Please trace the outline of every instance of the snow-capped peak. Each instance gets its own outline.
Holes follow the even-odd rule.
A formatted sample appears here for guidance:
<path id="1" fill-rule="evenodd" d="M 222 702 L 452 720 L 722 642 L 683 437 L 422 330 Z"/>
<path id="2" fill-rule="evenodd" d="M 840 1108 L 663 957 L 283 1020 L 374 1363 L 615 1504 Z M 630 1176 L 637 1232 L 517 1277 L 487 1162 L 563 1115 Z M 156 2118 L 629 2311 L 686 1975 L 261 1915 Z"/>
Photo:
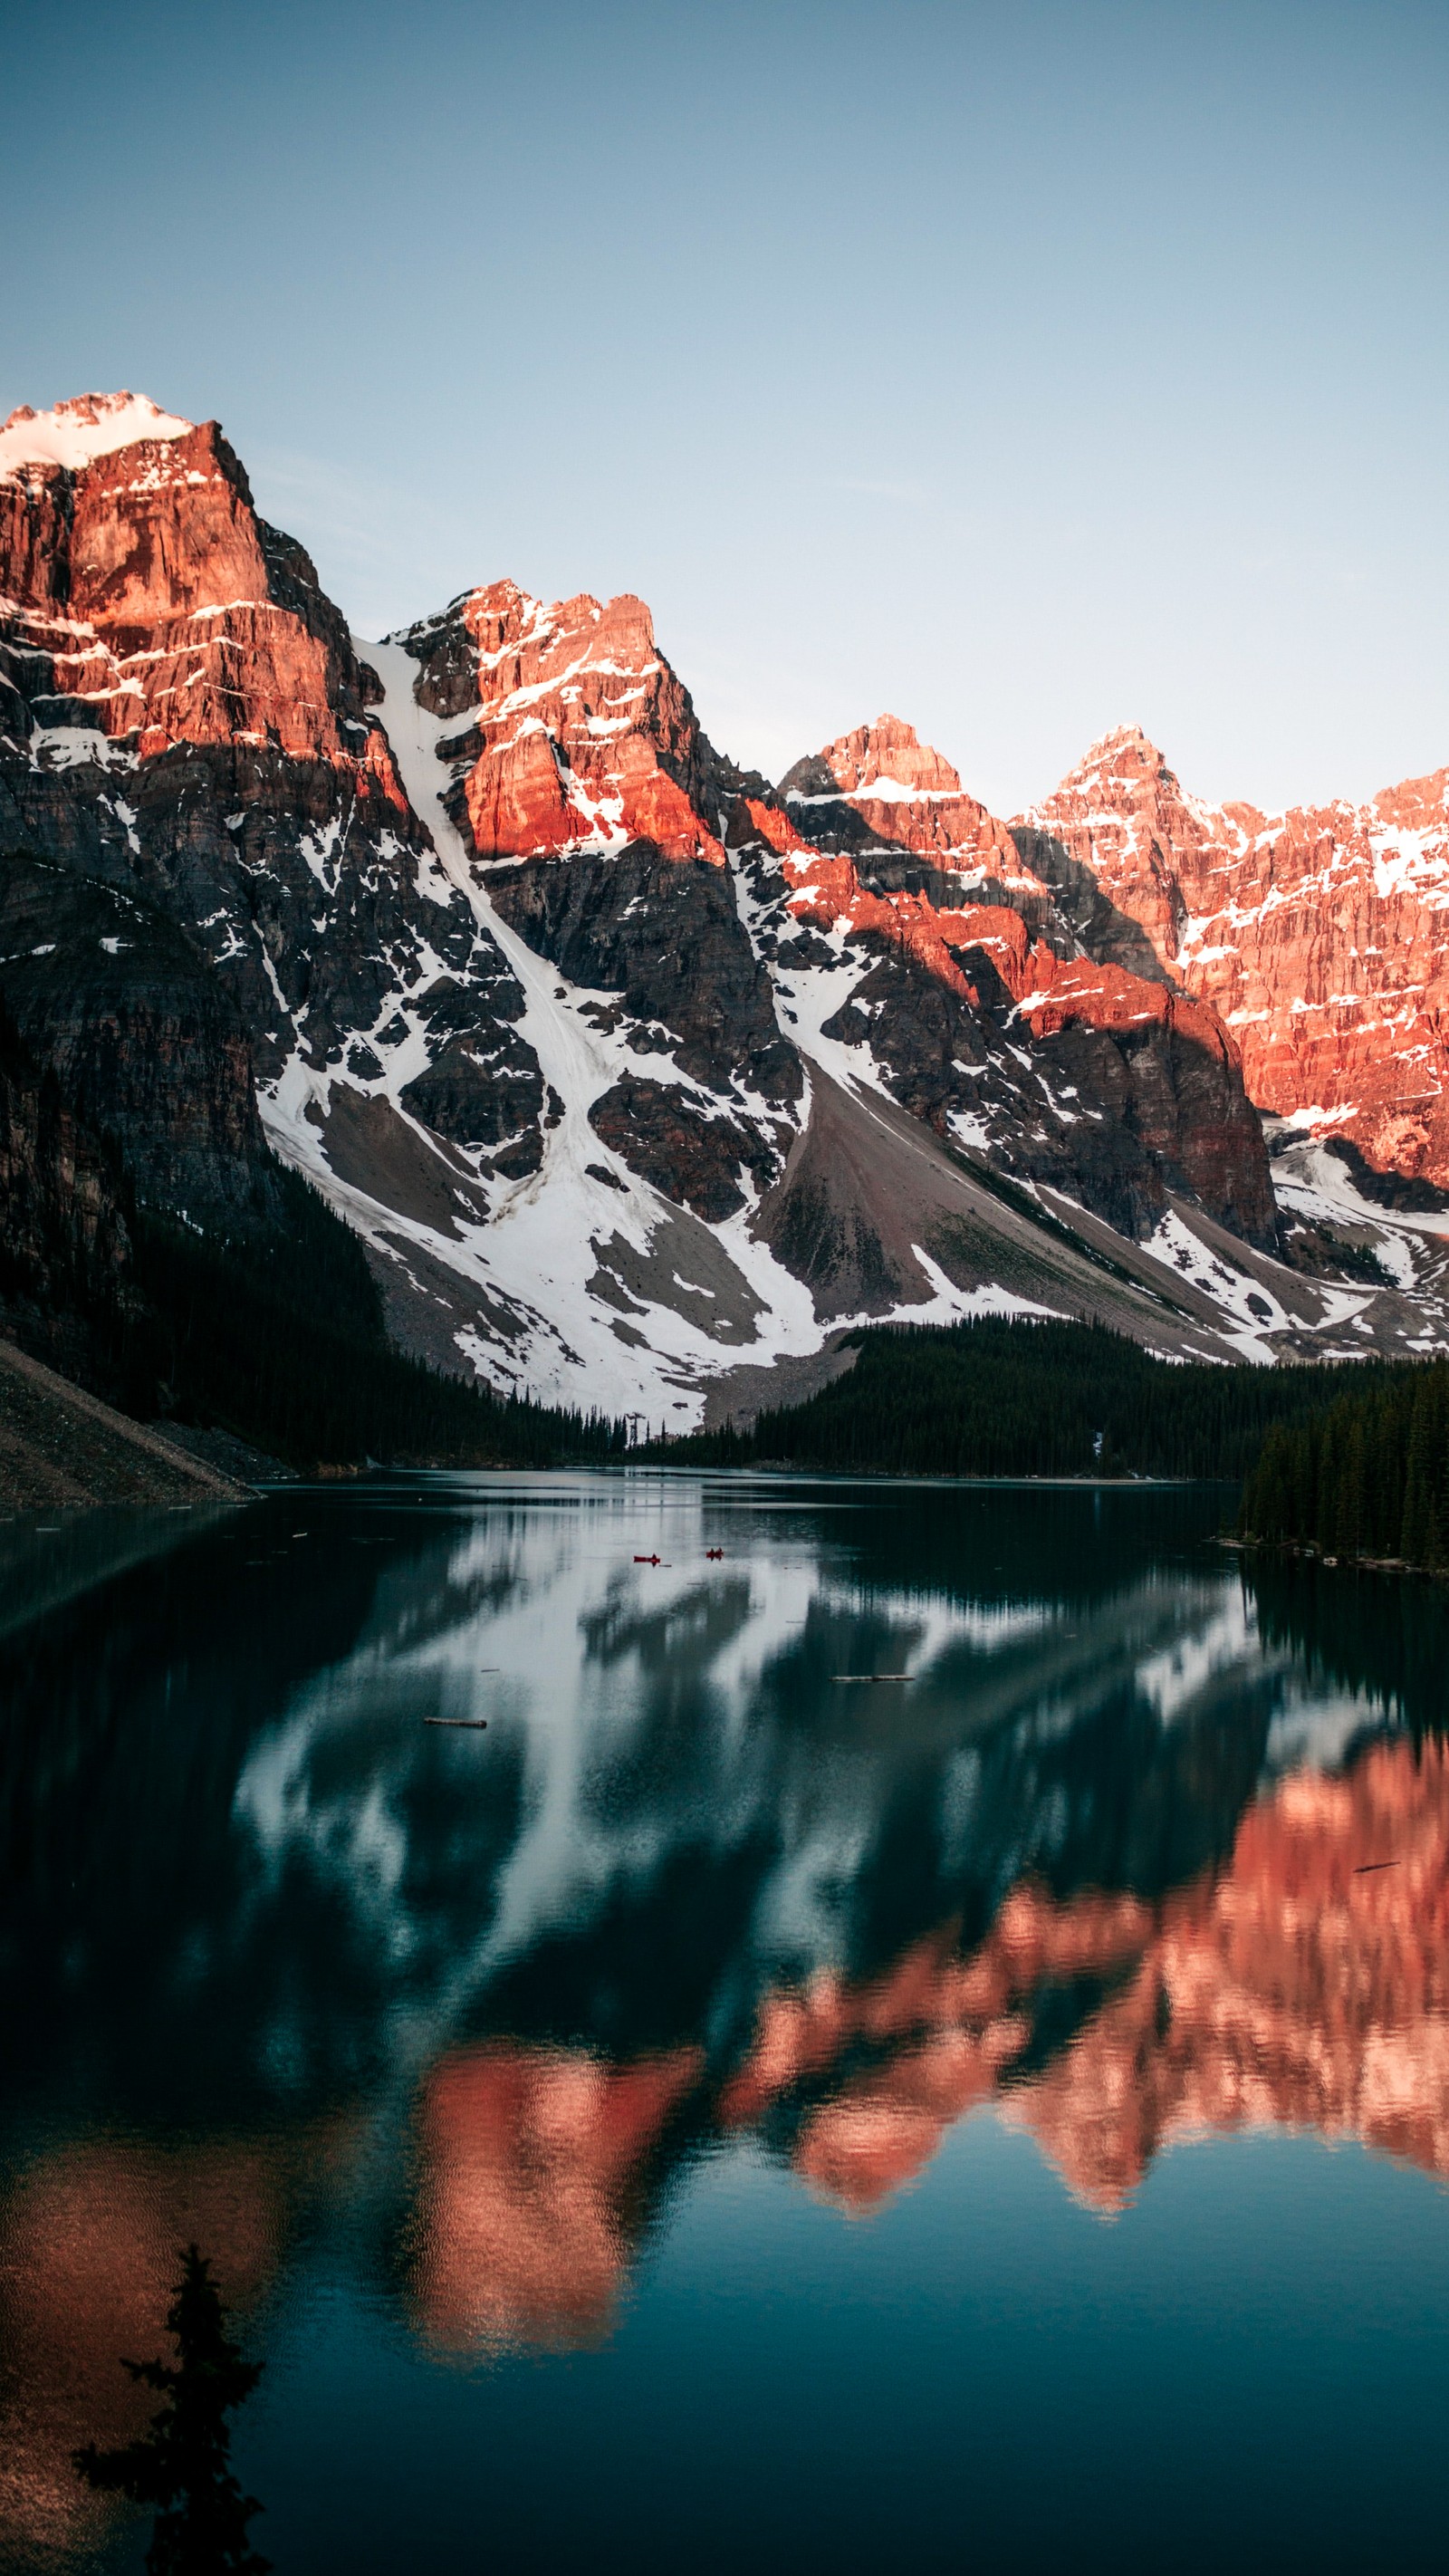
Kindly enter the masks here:
<path id="1" fill-rule="evenodd" d="M 77 471 L 98 458 L 142 440 L 173 440 L 190 434 L 194 424 L 178 416 L 166 414 L 150 399 L 123 390 L 112 394 L 84 394 L 39 413 L 24 405 L 12 413 L 0 429 L 0 475 L 27 464 L 54 465 Z"/>

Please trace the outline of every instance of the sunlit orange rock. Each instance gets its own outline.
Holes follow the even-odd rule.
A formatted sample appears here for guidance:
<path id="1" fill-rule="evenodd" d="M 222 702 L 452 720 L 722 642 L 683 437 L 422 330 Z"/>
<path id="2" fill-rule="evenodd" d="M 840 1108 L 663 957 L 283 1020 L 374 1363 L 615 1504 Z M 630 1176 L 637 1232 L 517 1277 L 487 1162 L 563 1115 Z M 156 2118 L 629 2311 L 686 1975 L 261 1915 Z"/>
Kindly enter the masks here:
<path id="1" fill-rule="evenodd" d="M 418 2189 L 413 2294 L 423 2330 L 449 2348 L 524 2342 L 558 2349 L 599 2342 L 612 2326 L 643 2208 L 643 2171 L 672 2114 L 697 2079 L 701 2057 L 689 2049 L 616 2067 L 586 2053 L 500 2042 L 443 2058 L 426 2081 L 418 2116 Z"/>
<path id="2" fill-rule="evenodd" d="M 1177 1031 L 1236 1070 L 1240 1052 L 1212 1006 L 1107 962 L 1057 956 L 1042 939 L 1034 939 L 1023 916 L 999 903 L 942 907 L 922 893 L 866 888 L 852 856 L 813 849 L 776 812 L 754 800 L 743 800 L 752 824 L 784 860 L 793 915 L 820 928 L 872 933 L 908 951 L 961 994 L 973 992 L 960 960 L 971 949 L 988 957 L 1036 1037 L 1046 1035 L 1074 1020 L 1108 1031 L 1152 1025 Z"/>
<path id="3" fill-rule="evenodd" d="M 1020 819 L 1022 827 L 1049 834 L 1091 871 L 1117 912 L 1146 932 L 1162 962 L 1193 994 L 1215 1006 L 1241 1045 L 1247 1088 L 1259 1106 L 1351 1138 L 1379 1168 L 1449 1180 L 1449 951 L 1449 768 L 1386 790 L 1363 806 L 1339 802 L 1268 817 L 1246 804 L 1212 805 L 1185 792 L 1155 746 L 1135 727 L 1105 736 L 1047 798 Z"/>
<path id="4" fill-rule="evenodd" d="M 1128 1232 L 1149 1233 L 1165 1210 L 1165 1186 L 1187 1190 L 1212 1215 L 1256 1244 L 1275 1245 L 1277 1221 L 1261 1129 L 1244 1092 L 1240 1053 L 1212 1007 L 1185 995 L 1157 970 L 1139 933 L 1134 965 L 1088 953 L 1047 883 L 1023 867 L 1012 831 L 962 792 L 955 770 L 897 719 L 884 717 L 797 763 L 771 797 L 741 793 L 730 814 L 726 838 L 767 901 L 782 904 L 808 937 L 780 951 L 788 965 L 827 962 L 807 935 L 824 936 L 841 963 L 859 961 L 863 982 L 853 1005 L 824 1022 L 824 1036 L 867 1047 L 898 1099 L 938 1132 L 976 1149 L 998 1146 L 1013 1167 L 1066 1189 Z M 1039 1075 L 1017 1037 L 1046 1042 L 1053 1064 Z M 1044 1086 L 1058 1111 L 1050 1134 L 1039 1116 Z M 989 1060 L 994 1080 L 977 1088 Z"/>
<path id="5" fill-rule="evenodd" d="M 70 702 L 70 715 L 148 758 L 179 744 L 248 742 L 369 776 L 399 814 L 406 804 L 384 736 L 362 716 L 350 643 L 303 550 L 258 519 L 244 471 L 215 421 L 192 427 L 127 394 L 82 397 L 46 415 L 17 411 L 0 431 L 0 643 L 16 655 L 50 659 L 53 697 Z"/>
<path id="6" fill-rule="evenodd" d="M 1021 862 L 1008 827 L 965 790 L 957 770 L 936 749 L 921 743 L 913 727 L 891 714 L 886 714 L 840 737 L 786 775 L 779 792 L 788 809 L 822 807 L 828 817 L 835 791 L 865 826 L 865 846 L 913 853 L 951 871 L 1024 882 Z"/>
<path id="7" fill-rule="evenodd" d="M 723 864 L 723 846 L 708 818 L 710 761 L 688 693 L 657 646 L 648 607 L 630 594 L 602 603 L 585 594 L 546 607 L 507 580 L 467 594 L 441 619 L 408 637 L 424 664 L 419 696 L 439 711 L 456 714 L 470 761 L 463 788 L 474 845 L 485 860 L 619 850 L 639 839 L 651 841 L 668 857 Z"/>

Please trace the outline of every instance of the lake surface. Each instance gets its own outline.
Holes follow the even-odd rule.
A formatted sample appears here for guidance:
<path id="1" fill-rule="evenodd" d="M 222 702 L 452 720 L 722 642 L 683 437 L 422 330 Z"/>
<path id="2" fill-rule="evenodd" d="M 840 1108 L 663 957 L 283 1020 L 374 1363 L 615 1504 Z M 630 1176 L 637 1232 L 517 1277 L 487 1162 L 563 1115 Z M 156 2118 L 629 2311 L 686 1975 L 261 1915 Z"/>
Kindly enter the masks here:
<path id="1" fill-rule="evenodd" d="M 278 1495 L 239 1513 L 9 1529 L 0 1545 L 0 2010 L 0 2554 L 15 2569 L 136 2569 L 150 2526 L 98 2505 L 68 2468 L 75 2443 L 123 2439 L 145 2417 L 118 2359 L 156 2354 L 178 2247 L 200 2243 L 267 2370 L 236 2426 L 237 2469 L 267 2507 L 253 2533 L 279 2571 L 656 2569 L 1443 2567 L 1449 2502 L 1449 1770 L 1442 1737 L 1449 1630 L 1441 1591 L 1301 1569 L 1248 1575 L 1212 1541 L 1225 1497 L 1206 1491 L 984 1488 L 644 1475 L 393 1479 Z"/>

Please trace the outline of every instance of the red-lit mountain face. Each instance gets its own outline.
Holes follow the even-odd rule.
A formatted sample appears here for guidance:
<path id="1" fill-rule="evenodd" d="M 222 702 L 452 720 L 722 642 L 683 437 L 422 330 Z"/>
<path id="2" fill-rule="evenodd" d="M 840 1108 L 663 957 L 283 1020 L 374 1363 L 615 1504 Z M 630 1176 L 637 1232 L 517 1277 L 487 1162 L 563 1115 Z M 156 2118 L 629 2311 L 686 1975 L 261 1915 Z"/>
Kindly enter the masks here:
<path id="1" fill-rule="evenodd" d="M 1445 1108 L 1449 991 L 1449 769 L 1385 790 L 1368 804 L 1297 808 L 1270 819 L 1244 803 L 1215 807 L 1187 794 L 1154 746 L 1134 727 L 1107 736 L 1015 829 L 1023 860 L 1069 890 L 1088 889 L 1096 951 L 1137 963 L 1144 935 L 1162 966 L 1188 991 L 1214 1004 L 1241 1046 L 1248 1091 L 1257 1104 L 1316 1132 L 1344 1137 L 1380 1172 L 1449 1183 L 1449 1115 Z"/>
<path id="2" fill-rule="evenodd" d="M 507 582 L 473 594 L 400 640 L 421 665 L 415 696 L 444 722 L 435 747 L 454 773 L 445 801 L 497 914 L 574 985 L 610 998 L 590 1010 L 600 1033 L 657 1062 L 630 1065 L 590 1107 L 590 1124 L 637 1173 L 710 1220 L 731 1216 L 782 1173 L 803 1098 L 801 1055 L 839 1077 L 872 1080 L 946 1140 L 995 1154 L 1009 1170 L 1053 1182 L 1135 1237 L 1151 1231 L 1175 1187 L 1248 1240 L 1271 1245 L 1275 1222 L 1265 1158 L 1232 1046 L 1209 1010 L 1083 955 L 1046 889 L 1023 873 L 1009 829 L 966 794 L 953 768 L 893 717 L 845 738 L 791 772 L 777 796 L 713 752 L 638 600 L 535 602 Z M 791 941 L 788 997 L 779 983 L 774 908 Z M 725 843 L 751 874 L 742 905 L 726 864 Z M 831 1005 L 811 1026 L 810 992 Z M 961 906 L 967 876 L 980 900 Z"/>
<path id="3" fill-rule="evenodd" d="M 497 582 L 382 645 L 355 645 L 302 550 L 261 519 L 222 431 L 117 395 L 14 416 L 0 433 L 0 831 L 18 943 L 0 965 L 28 1049 L 124 1147 L 143 1197 L 236 1224 L 268 1196 L 262 1130 L 368 1241 L 398 1334 L 442 1364 L 616 1412 L 640 1405 L 682 1427 L 709 1403 L 739 1410 L 818 1364 L 829 1332 L 854 1318 L 1015 1311 L 1096 1314 L 1163 1350 L 1316 1350 L 1345 1323 L 1392 1348 L 1427 1325 L 1423 1301 L 1324 1289 L 1278 1266 L 1266 1160 L 1232 1036 L 1057 839 L 1037 859 L 895 718 L 841 737 L 772 789 L 713 750 L 639 600 L 540 602 Z M 60 893 L 96 879 L 124 920 Z"/>
<path id="4" fill-rule="evenodd" d="M 742 779 L 703 737 L 689 695 L 657 647 L 648 608 L 634 597 L 541 604 L 506 581 L 472 593 L 399 640 L 416 667 L 416 704 L 443 720 L 435 746 L 447 815 L 491 911 L 571 988 L 614 1077 L 588 1101 L 588 1126 L 635 1175 L 709 1223 L 733 1216 L 783 1171 L 804 1086 L 799 1057 L 779 1027 L 769 977 L 741 922 L 721 838 L 722 817 Z M 565 1100 L 570 1086 L 561 1067 L 554 1087 Z"/>
<path id="5" fill-rule="evenodd" d="M 1275 1240 L 1275 1214 L 1259 1126 L 1244 1096 L 1238 1052 L 1212 1010 L 1087 951 L 1046 884 L 1022 865 L 1010 829 L 964 792 L 957 772 L 898 719 L 886 716 L 796 765 L 780 785 L 782 817 L 750 803 L 735 836 L 757 855 L 757 893 L 776 918 L 800 924 L 789 957 L 796 1018 L 822 997 L 835 1006 L 816 1022 L 821 1038 L 857 1052 L 896 1098 L 939 1133 L 1031 1179 L 1056 1184 L 1132 1236 L 1146 1236 L 1165 1215 L 1168 1191 L 1183 1191 L 1232 1232 L 1266 1246 Z"/>
<path id="6" fill-rule="evenodd" d="M 409 807 L 384 736 L 363 711 L 364 682 L 345 627 L 301 549 L 256 516 L 244 472 L 215 423 L 193 428 L 130 396 L 84 399 L 45 416 L 17 414 L 0 433 L 0 825 L 4 844 L 138 892 L 178 920 L 240 1010 L 260 1081 L 277 1080 L 298 1047 L 314 1066 L 339 1069 L 400 1028 L 447 1018 L 458 977 L 507 1011 L 522 1002 L 463 901 L 439 880 L 430 847 Z M 135 975 L 140 942 L 113 943 L 114 981 Z"/>

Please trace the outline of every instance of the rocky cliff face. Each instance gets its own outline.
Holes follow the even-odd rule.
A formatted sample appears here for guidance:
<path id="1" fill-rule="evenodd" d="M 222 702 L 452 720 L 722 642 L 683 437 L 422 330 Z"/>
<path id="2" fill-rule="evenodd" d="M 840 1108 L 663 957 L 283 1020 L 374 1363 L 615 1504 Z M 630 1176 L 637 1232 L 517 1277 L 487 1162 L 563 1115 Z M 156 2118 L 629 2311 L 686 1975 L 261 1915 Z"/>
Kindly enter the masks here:
<path id="1" fill-rule="evenodd" d="M 466 812 L 474 845 L 484 857 L 534 858 L 566 852 L 620 851 L 646 840 L 668 858 L 724 863 L 717 825 L 721 803 L 732 793 L 738 776 L 702 736 L 689 695 L 656 645 L 649 609 L 628 594 L 602 603 L 585 594 L 547 607 L 506 580 L 460 596 L 446 611 L 398 638 L 419 661 L 418 702 L 439 715 L 467 717 L 467 726 L 450 736 L 444 757 L 466 761 L 454 799 Z"/>
<path id="2" fill-rule="evenodd" d="M 273 743 L 295 756 L 357 754 L 366 738 L 347 635 L 300 550 L 256 518 L 243 471 L 215 422 L 192 428 L 121 399 L 63 406 L 60 419 L 75 432 L 74 465 L 29 452 L 46 443 L 20 413 L 0 433 L 0 504 L 11 613 L 8 681 L 15 700 L 58 725 L 87 718 L 97 732 L 150 758 L 176 744 Z M 115 449 L 107 444 L 120 426 L 140 432 Z"/>
<path id="3" fill-rule="evenodd" d="M 743 1220 L 728 1250 L 737 1267 L 748 1240 L 809 1286 L 816 1322 L 978 1298 L 993 1277 L 984 1265 L 978 1202 L 930 1187 L 853 1105 L 874 1093 L 899 1104 L 950 1148 L 1029 1179 L 1049 1181 L 1136 1239 L 1166 1223 L 1174 1190 L 1245 1239 L 1271 1244 L 1276 1223 L 1258 1127 L 1230 1044 L 1209 1010 L 1087 958 L 1047 887 L 1023 869 L 1010 831 L 963 791 L 960 780 L 896 718 L 841 739 L 774 790 L 744 775 L 704 740 L 689 702 L 636 600 L 543 605 L 508 584 L 469 596 L 367 656 L 386 674 L 381 706 L 418 810 L 531 994 L 526 1025 L 560 1110 L 546 1170 L 570 1164 L 570 1188 L 634 1177 L 713 1226 Z M 758 1341 L 758 1269 L 725 1307 L 712 1270 L 718 1335 Z M 1035 1266 L 999 1246 L 986 1262 L 1023 1281 Z M 605 1262 L 636 1301 L 638 1262 Z"/>
<path id="4" fill-rule="evenodd" d="M 740 921 L 720 833 L 740 776 L 703 737 L 690 698 L 656 644 L 648 608 L 630 596 L 602 604 L 586 596 L 546 607 L 507 582 L 464 596 L 444 614 L 397 639 L 418 664 L 414 698 L 431 714 L 464 720 L 440 733 L 436 753 L 453 774 L 444 800 L 497 915 L 571 986 L 592 998 L 580 1006 L 619 1057 L 617 1078 L 589 1105 L 590 1124 L 632 1172 L 709 1222 L 735 1214 L 782 1170 L 803 1085 L 800 1064 L 777 1022 L 770 980 Z"/>
<path id="5" fill-rule="evenodd" d="M 22 922 L 1 971 L 31 1038 L 126 1153 L 140 1190 L 175 1208 L 249 1203 L 262 1131 L 366 1238 L 397 1335 L 446 1367 L 676 1427 L 820 1361 L 827 1331 L 853 1317 L 1011 1309 L 1099 1315 L 1161 1349 L 1313 1351 L 1350 1319 L 1342 1293 L 1296 1283 L 1270 1259 L 1275 1206 L 1235 1047 L 1208 998 L 1160 961 L 1147 928 L 1060 836 L 1006 827 L 895 717 L 839 737 L 772 790 L 713 749 L 637 598 L 540 603 L 507 581 L 477 589 L 385 644 L 355 644 L 301 549 L 261 518 L 225 436 L 124 394 L 16 414 L 0 433 L 0 836 Z M 1353 1300 L 1353 1330 L 1390 1349 L 1437 1325 L 1424 1278 Z"/>
<path id="6" fill-rule="evenodd" d="M 1248 805 L 1211 806 L 1185 792 L 1157 749 L 1134 727 L 1107 736 L 1015 830 L 1022 861 L 1051 880 L 1090 880 L 1098 892 L 1096 950 L 1132 963 L 1145 936 L 1161 965 L 1193 995 L 1213 1003 L 1241 1046 L 1247 1086 L 1253 1101 L 1315 1132 L 1345 1137 L 1379 1170 L 1442 1184 L 1449 1178 L 1444 927 L 1449 908 L 1449 770 L 1386 790 L 1367 805 L 1297 808 L 1270 819 Z"/>
<path id="7" fill-rule="evenodd" d="M 263 1084 L 282 1084 L 295 1064 L 319 1078 L 323 1116 L 330 1081 L 344 1075 L 369 1096 L 387 1076 L 420 1073 L 454 1036 L 460 985 L 476 993 L 476 1018 L 494 1052 L 509 1057 L 507 1008 L 520 1000 L 465 906 L 440 877 L 381 732 L 364 714 L 364 681 L 344 625 L 301 548 L 257 517 L 243 470 L 214 422 L 195 429 L 126 396 L 84 399 L 43 417 L 15 414 L 0 437 L 0 834 L 5 845 L 138 891 L 185 927 L 243 1014 Z"/>
<path id="8" fill-rule="evenodd" d="M 74 1116 L 55 1077 L 37 1063 L 0 998 L 0 1330 L 76 1375 L 90 1375 L 98 1355 L 91 1321 L 101 1310 L 122 1314 L 129 1296 L 131 1246 L 116 1165 Z"/>
<path id="9" fill-rule="evenodd" d="M 885 714 L 795 763 L 775 791 L 804 839 L 824 850 L 850 854 L 876 886 L 916 883 L 917 890 L 936 891 L 920 882 L 927 875 L 950 879 L 953 893 L 988 880 L 1039 896 L 1041 890 L 1022 868 L 1010 831 L 965 791 L 956 769 L 930 746 L 921 744 L 913 727 L 893 715 Z"/>
<path id="10" fill-rule="evenodd" d="M 0 995 L 34 1059 L 52 1074 L 69 1111 L 92 1135 L 108 1134 L 118 1146 L 143 1201 L 193 1222 L 217 1219 L 240 1226 L 267 1212 L 269 1160 L 256 1102 L 251 1040 L 238 1006 L 175 921 L 135 896 L 52 863 L 0 858 Z"/>
<path id="11" fill-rule="evenodd" d="M 773 926 L 787 920 L 824 937 L 815 951 L 799 936 L 785 960 L 797 982 L 791 1020 L 824 970 L 833 991 L 853 965 L 853 988 L 819 1024 L 819 1036 L 872 1062 L 894 1097 L 938 1132 L 1031 1179 L 1055 1183 L 1127 1234 L 1146 1237 L 1163 1218 L 1170 1190 L 1184 1191 L 1236 1234 L 1271 1247 L 1277 1222 L 1261 1132 L 1243 1091 L 1239 1053 L 1213 1011 L 1084 948 L 1046 883 L 1022 866 L 1011 831 L 963 793 L 956 772 L 897 718 L 885 717 L 797 765 L 780 785 L 784 817 L 749 799 L 735 837 L 755 855 L 755 891 Z"/>

